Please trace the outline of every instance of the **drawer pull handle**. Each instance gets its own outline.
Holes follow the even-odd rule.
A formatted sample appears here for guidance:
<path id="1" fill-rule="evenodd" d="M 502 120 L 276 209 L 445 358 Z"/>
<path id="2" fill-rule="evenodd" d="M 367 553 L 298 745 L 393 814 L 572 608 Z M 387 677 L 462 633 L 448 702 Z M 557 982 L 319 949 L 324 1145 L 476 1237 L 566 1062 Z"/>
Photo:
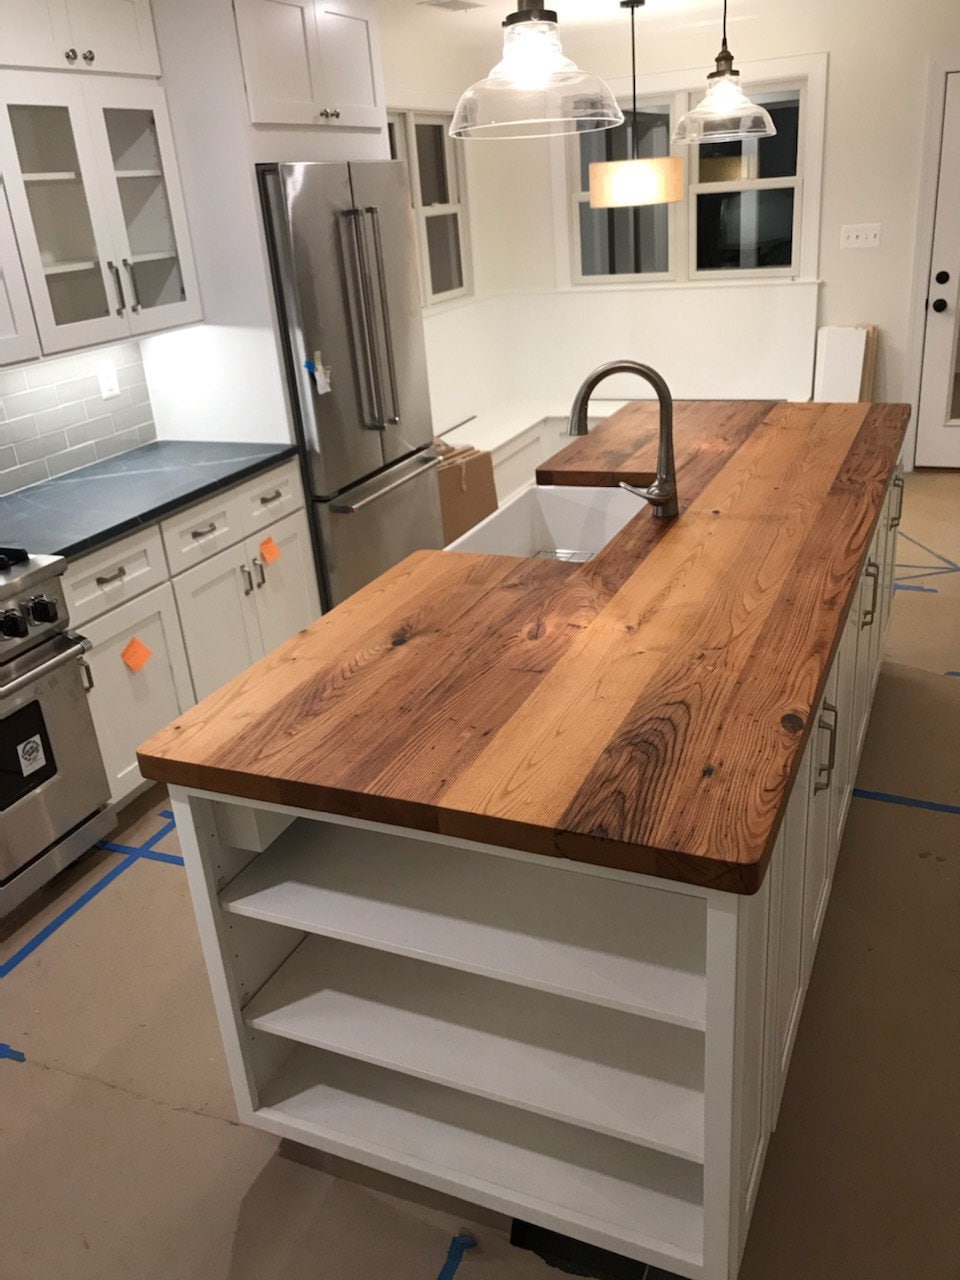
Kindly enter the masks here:
<path id="1" fill-rule="evenodd" d="M 278 488 L 274 492 L 260 497 L 260 503 L 264 506 L 268 506 L 280 500 L 283 497 L 282 490 Z"/>
<path id="2" fill-rule="evenodd" d="M 878 602 L 880 567 L 876 561 L 869 560 L 864 574 L 872 580 L 872 598 L 870 607 L 864 611 L 861 622 L 861 629 L 871 626 L 875 620 Z"/>
<path id="3" fill-rule="evenodd" d="M 240 566 L 240 571 L 245 583 L 244 590 L 244 596 L 248 596 L 253 593 L 254 587 L 252 574 L 248 566 L 244 564 Z"/>
<path id="4" fill-rule="evenodd" d="M 209 525 L 204 528 L 191 531 L 191 539 L 198 541 L 217 532 L 217 526 L 215 521 L 211 521 Z"/>
<path id="5" fill-rule="evenodd" d="M 93 672 L 90 666 L 85 659 L 81 658 L 79 663 L 80 667 L 82 684 L 85 692 L 90 693 L 95 687 L 95 682 Z"/>
<path id="6" fill-rule="evenodd" d="M 892 487 L 899 491 L 896 514 L 891 517 L 889 524 L 891 530 L 898 528 L 901 522 L 903 508 L 904 490 L 904 479 L 902 475 L 898 473 L 892 481 Z"/>
<path id="7" fill-rule="evenodd" d="M 831 784 L 836 762 L 837 734 L 837 722 L 838 716 L 837 707 L 824 701 L 823 711 L 832 715 L 832 721 L 820 716 L 818 723 L 820 728 L 826 730 L 830 736 L 828 759 L 827 764 L 818 766 L 818 779 L 814 785 L 814 792 L 828 790 Z M 823 782 L 819 779 L 823 774 Z"/>
<path id="8" fill-rule="evenodd" d="M 107 575 L 97 576 L 96 581 L 97 586 L 102 588 L 126 578 L 126 569 L 124 565 L 120 565 L 113 573 Z"/>
<path id="9" fill-rule="evenodd" d="M 253 560 L 253 564 L 257 571 L 258 576 L 257 589 L 263 588 L 266 580 L 264 566 L 261 560 L 257 556 Z"/>

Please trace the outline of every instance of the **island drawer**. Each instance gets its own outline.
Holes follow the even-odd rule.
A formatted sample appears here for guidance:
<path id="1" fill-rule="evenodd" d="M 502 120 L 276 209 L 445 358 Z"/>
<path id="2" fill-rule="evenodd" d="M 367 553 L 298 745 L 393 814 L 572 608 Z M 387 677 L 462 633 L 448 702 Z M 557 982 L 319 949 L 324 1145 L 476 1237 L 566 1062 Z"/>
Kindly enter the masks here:
<path id="1" fill-rule="evenodd" d="M 62 579 L 72 627 L 81 627 L 91 619 L 136 597 L 166 581 L 168 572 L 160 530 L 155 524 L 130 536 L 72 561 Z"/>

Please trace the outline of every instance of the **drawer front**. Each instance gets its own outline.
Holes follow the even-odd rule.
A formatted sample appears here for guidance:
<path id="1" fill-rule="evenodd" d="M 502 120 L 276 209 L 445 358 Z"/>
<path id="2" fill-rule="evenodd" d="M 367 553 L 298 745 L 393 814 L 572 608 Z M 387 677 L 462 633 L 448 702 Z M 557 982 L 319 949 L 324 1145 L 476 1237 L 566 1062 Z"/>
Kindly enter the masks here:
<path id="1" fill-rule="evenodd" d="M 301 508 L 305 504 L 298 463 L 295 459 L 247 483 L 238 490 L 241 500 L 241 516 L 244 536 L 250 536 L 283 517 Z"/>
<path id="2" fill-rule="evenodd" d="M 72 626 L 79 627 L 89 620 L 138 596 L 166 580 L 168 572 L 159 526 L 154 526 L 78 559 L 70 564 L 63 578 L 64 589 Z"/>
<path id="3" fill-rule="evenodd" d="M 241 490 L 233 488 L 164 520 L 160 526 L 172 577 L 181 573 L 241 540 L 243 536 Z"/>

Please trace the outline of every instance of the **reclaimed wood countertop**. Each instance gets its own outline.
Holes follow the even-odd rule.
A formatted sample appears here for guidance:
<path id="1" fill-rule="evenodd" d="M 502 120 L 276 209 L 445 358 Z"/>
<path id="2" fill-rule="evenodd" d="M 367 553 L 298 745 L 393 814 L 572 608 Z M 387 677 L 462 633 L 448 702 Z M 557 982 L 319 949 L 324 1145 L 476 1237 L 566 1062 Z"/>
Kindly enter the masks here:
<path id="1" fill-rule="evenodd" d="M 415 553 L 174 722 L 140 748 L 139 763 L 146 778 L 212 792 L 380 822 L 744 893 L 758 890 L 909 419 L 907 405 L 677 402 L 675 428 L 681 516 L 659 522 L 645 506 L 593 561 L 583 564 L 437 551 Z M 587 484 L 646 483 L 655 472 L 657 405 L 642 401 L 620 411 L 588 436 L 576 440 L 537 472 L 540 482 Z"/>

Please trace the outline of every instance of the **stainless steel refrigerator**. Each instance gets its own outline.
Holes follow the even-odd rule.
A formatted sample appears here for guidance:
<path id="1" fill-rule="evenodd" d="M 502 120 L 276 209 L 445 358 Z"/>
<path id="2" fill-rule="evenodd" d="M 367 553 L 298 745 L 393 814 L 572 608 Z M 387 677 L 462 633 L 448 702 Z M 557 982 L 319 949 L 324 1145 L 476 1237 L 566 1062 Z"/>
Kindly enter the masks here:
<path id="1" fill-rule="evenodd" d="M 257 166 L 292 409 L 297 429 L 325 607 L 330 608 L 413 551 L 443 546 L 436 459 L 429 450 L 433 439 L 411 201 L 405 164 L 398 161 L 348 163 L 289 163 Z"/>

